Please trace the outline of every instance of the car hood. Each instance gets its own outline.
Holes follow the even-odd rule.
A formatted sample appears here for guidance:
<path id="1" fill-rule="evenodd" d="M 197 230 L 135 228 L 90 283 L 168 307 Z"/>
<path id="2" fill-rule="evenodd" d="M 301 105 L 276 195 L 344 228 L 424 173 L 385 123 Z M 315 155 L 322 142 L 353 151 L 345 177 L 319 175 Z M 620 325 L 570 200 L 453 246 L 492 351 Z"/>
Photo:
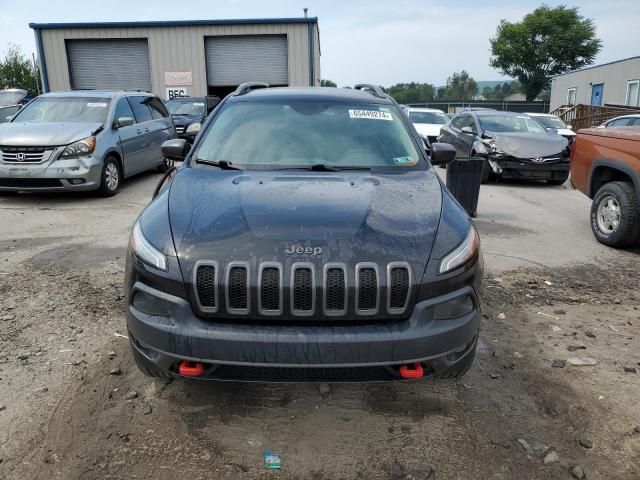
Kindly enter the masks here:
<path id="1" fill-rule="evenodd" d="M 202 121 L 202 116 L 192 115 L 172 115 L 173 122 L 177 126 L 187 126 L 193 123 L 200 122 Z"/>
<path id="2" fill-rule="evenodd" d="M 485 132 L 485 136 L 494 139 L 495 145 L 498 150 L 508 155 L 518 158 L 522 158 L 543 157 L 560 153 L 566 148 L 568 143 L 566 139 L 560 135 L 552 134 L 514 133 L 503 133 Z"/>
<path id="3" fill-rule="evenodd" d="M 328 262 L 342 262 L 353 268 L 357 262 L 376 262 L 381 267 L 379 275 L 384 275 L 384 266 L 391 261 L 405 261 L 411 264 L 415 283 L 420 281 L 432 248 L 439 221 L 442 202 L 442 187 L 433 170 L 405 172 L 401 174 L 374 175 L 370 173 L 264 172 L 246 172 L 224 171 L 213 168 L 185 168 L 172 180 L 169 201 L 169 214 L 174 243 L 184 278 L 192 278 L 194 266 L 200 260 L 217 260 L 223 268 L 229 261 L 248 261 L 255 269 L 261 262 L 277 261 L 289 268 L 294 261 L 313 262 L 318 270 Z M 301 246 L 323 249 L 320 255 L 288 255 L 285 250 Z"/>
<path id="4" fill-rule="evenodd" d="M 440 130 L 443 125 L 439 124 L 434 124 L 414 123 L 414 127 L 419 134 L 425 136 L 440 136 Z"/>
<path id="5" fill-rule="evenodd" d="M 57 146 L 66 145 L 89 136 L 94 132 L 101 127 L 101 123 L 33 123 L 12 122 L 0 124 L 0 145 L 13 146 Z"/>

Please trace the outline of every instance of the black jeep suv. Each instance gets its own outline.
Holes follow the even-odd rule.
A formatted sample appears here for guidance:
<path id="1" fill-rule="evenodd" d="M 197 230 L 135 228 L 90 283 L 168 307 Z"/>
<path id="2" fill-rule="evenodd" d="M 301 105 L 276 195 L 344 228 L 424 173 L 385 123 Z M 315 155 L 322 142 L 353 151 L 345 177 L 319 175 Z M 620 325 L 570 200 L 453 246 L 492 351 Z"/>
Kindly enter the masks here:
<path id="1" fill-rule="evenodd" d="M 477 344 L 480 318 L 479 295 L 483 266 L 478 234 L 468 216 L 439 180 L 431 164 L 450 161 L 455 153 L 450 145 L 434 143 L 429 159 L 419 136 L 393 99 L 376 86 L 359 85 L 353 90 L 325 88 L 270 88 L 265 84 L 243 84 L 210 115 L 192 148 L 179 138 L 164 143 L 163 154 L 170 159 L 185 159 L 183 165 L 166 176 L 132 230 L 126 268 L 126 319 L 134 357 L 141 371 L 150 376 L 256 381 L 369 381 L 462 376 L 472 364 Z"/>

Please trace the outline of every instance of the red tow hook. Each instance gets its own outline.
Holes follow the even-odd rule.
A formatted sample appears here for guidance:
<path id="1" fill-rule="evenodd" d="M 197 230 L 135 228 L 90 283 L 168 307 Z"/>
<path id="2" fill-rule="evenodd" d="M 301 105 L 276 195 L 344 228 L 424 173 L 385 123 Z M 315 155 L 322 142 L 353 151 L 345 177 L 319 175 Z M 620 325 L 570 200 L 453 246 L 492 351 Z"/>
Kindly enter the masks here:
<path id="1" fill-rule="evenodd" d="M 415 363 L 410 365 L 402 365 L 399 370 L 400 376 L 406 379 L 416 379 L 424 377 L 424 369 L 421 363 Z"/>
<path id="2" fill-rule="evenodd" d="M 204 371 L 204 365 L 201 363 L 190 362 L 185 360 L 180 363 L 179 370 L 180 375 L 190 377 L 196 377 L 201 375 Z"/>

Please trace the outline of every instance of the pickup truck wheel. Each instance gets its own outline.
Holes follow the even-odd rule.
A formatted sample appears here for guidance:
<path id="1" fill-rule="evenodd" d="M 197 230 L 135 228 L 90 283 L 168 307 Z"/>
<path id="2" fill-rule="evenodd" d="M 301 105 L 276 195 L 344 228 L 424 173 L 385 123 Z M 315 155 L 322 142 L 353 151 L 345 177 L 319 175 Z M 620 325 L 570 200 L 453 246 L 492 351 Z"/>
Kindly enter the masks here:
<path id="1" fill-rule="evenodd" d="M 468 353 L 465 357 L 452 367 L 444 372 L 434 375 L 435 378 L 442 379 L 455 379 L 460 378 L 466 374 L 471 367 L 473 363 L 475 356 L 477 348 L 477 341 L 473 347 Z"/>
<path id="2" fill-rule="evenodd" d="M 605 184 L 599 189 L 593 199 L 591 209 L 591 225 L 594 235 L 598 241 L 606 245 L 617 248 L 622 248 L 630 246 L 636 243 L 640 237 L 640 209 L 638 201 L 638 196 L 631 183 L 620 181 L 613 181 Z"/>
<path id="3" fill-rule="evenodd" d="M 117 160 L 113 157 L 110 156 L 105 159 L 102 170 L 100 188 L 99 186 L 98 193 L 104 197 L 108 197 L 116 195 L 119 189 L 121 182 L 121 172 Z"/>

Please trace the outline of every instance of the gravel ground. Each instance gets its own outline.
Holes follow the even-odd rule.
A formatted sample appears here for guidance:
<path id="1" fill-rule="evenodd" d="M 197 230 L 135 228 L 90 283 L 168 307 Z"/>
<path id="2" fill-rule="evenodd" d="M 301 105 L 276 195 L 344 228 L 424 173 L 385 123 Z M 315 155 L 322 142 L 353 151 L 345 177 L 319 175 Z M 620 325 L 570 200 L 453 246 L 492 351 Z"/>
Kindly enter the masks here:
<path id="1" fill-rule="evenodd" d="M 0 392 L 0 479 L 238 478 L 325 479 L 561 479 L 565 478 L 634 479 L 640 478 L 640 327 L 639 252 L 619 252 L 601 246 L 593 240 L 587 223 L 588 201 L 572 190 L 512 184 L 483 187 L 478 224 L 482 236 L 487 272 L 483 297 L 484 311 L 479 354 L 469 374 L 460 380 L 368 385 L 274 385 L 152 380 L 142 375 L 135 367 L 128 348 L 123 313 L 123 256 L 130 227 L 160 177 L 153 173 L 131 180 L 117 197 L 105 200 L 86 195 L 24 195 L 0 198 Z M 279 452 L 283 465 L 282 471 L 267 471 L 263 465 L 263 451 Z"/>

